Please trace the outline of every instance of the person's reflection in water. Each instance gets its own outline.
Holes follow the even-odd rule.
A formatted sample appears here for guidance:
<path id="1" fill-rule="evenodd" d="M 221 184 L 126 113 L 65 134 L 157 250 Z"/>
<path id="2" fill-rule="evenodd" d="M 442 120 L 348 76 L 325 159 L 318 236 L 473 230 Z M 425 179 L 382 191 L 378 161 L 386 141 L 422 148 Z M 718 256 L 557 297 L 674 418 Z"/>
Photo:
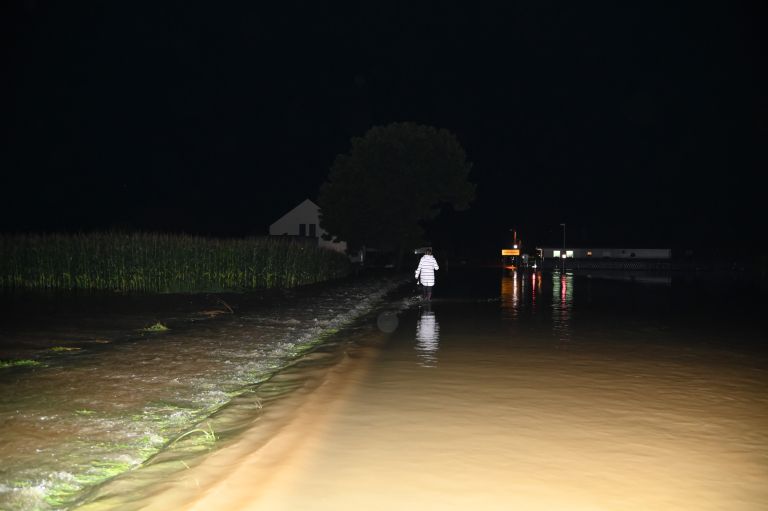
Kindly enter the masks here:
<path id="1" fill-rule="evenodd" d="M 417 322 L 416 331 L 416 344 L 415 348 L 419 359 L 419 364 L 425 367 L 437 367 L 437 353 L 439 346 L 439 326 L 435 314 L 428 305 L 422 308 L 420 317 Z"/>

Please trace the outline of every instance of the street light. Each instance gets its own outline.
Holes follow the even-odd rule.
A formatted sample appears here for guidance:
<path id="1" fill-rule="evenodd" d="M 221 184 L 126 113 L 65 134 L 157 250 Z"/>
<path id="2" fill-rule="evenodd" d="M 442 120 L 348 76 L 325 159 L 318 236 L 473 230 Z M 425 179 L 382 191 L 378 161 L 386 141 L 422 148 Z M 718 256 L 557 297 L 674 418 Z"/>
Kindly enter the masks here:
<path id="1" fill-rule="evenodd" d="M 566 224 L 561 222 L 560 226 L 562 226 L 563 230 L 563 247 L 561 256 L 562 264 L 562 271 L 564 272 L 565 268 L 566 250 Z"/>

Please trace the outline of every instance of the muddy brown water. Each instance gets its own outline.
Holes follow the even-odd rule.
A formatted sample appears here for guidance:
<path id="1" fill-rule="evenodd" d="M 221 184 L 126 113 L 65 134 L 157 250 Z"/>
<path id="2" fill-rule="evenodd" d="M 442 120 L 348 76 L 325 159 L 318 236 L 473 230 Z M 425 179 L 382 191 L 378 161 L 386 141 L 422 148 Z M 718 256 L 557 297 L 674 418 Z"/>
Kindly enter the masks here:
<path id="1" fill-rule="evenodd" d="M 768 372 L 764 316 L 757 305 L 762 299 L 733 283 L 691 282 L 616 280 L 554 274 L 539 276 L 512 273 L 499 278 L 499 304 L 465 300 L 450 295 L 404 314 L 400 329 L 342 399 L 335 414 L 313 429 L 299 456 L 280 467 L 263 490 L 251 488 L 226 500 L 212 492 L 200 498 L 192 508 L 204 510 L 209 503 L 228 502 L 232 509 L 331 509 L 718 510 L 760 510 L 768 506 Z M 234 490 L 248 471 L 237 470 L 225 487 Z"/>
<path id="2" fill-rule="evenodd" d="M 571 274 L 456 270 L 439 274 L 433 302 L 426 304 L 411 300 L 409 287 L 355 324 L 215 414 L 213 422 L 222 435 L 213 447 L 202 443 L 183 451 L 158 454 L 156 463 L 130 472 L 91 492 L 82 509 L 406 509 L 647 510 L 760 510 L 768 505 L 768 356 L 762 288 L 743 278 L 638 273 Z M 211 363 L 202 357 L 166 367 L 169 374 L 195 374 Z M 216 327 L 202 335 L 214 342 L 207 350 L 224 349 L 230 328 Z M 28 424 L 42 424 L 49 402 L 33 401 Z M 131 401 L 127 393 L 100 405 L 107 408 Z M 50 389 L 67 385 L 65 375 L 51 375 Z M 140 386 L 154 388 L 150 376 L 137 371 Z M 243 348 L 241 339 L 232 348 L 234 354 Z M 88 379 L 83 372 L 68 384 Z M 105 374 L 121 373 L 114 365 Z M 296 309 L 281 318 L 289 322 Z"/>

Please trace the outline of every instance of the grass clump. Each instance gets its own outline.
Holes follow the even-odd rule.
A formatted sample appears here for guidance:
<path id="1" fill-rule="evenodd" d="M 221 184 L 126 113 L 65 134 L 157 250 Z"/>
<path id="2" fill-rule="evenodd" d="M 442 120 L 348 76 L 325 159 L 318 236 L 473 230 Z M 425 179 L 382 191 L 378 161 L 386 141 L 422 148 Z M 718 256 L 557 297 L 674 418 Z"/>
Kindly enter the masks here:
<path id="1" fill-rule="evenodd" d="M 170 328 L 160 322 L 158 322 L 148 327 L 142 329 L 142 331 L 147 332 L 165 332 L 170 330 Z"/>
<path id="2" fill-rule="evenodd" d="M 36 360 L 24 359 L 20 359 L 18 360 L 0 360 L 0 369 L 12 367 L 35 367 L 42 366 L 42 364 Z"/>
<path id="3" fill-rule="evenodd" d="M 58 509 L 68 508 L 75 503 L 84 489 L 102 483 L 131 469 L 134 465 L 125 461 L 115 460 L 98 460 L 92 462 L 88 465 L 79 467 L 83 469 L 76 474 L 70 474 L 52 483 L 45 495 L 44 500 L 51 508 Z"/>
<path id="4" fill-rule="evenodd" d="M 210 423 L 207 423 L 208 429 L 198 428 L 188 431 L 176 438 L 169 446 L 171 449 L 177 443 L 181 440 L 191 435 L 196 434 L 202 434 L 197 443 L 207 445 L 211 445 L 216 442 L 217 438 Z"/>

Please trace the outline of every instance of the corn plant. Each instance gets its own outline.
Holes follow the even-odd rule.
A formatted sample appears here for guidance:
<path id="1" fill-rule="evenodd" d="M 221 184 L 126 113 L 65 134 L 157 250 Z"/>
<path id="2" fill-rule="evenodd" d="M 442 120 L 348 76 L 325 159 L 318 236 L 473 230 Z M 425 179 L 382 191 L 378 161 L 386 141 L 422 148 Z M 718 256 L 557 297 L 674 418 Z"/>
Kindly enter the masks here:
<path id="1" fill-rule="evenodd" d="M 121 292 L 149 292 L 154 293 L 232 291 L 281 287 L 287 288 L 339 278 L 349 274 L 350 264 L 344 255 L 308 244 L 282 238 L 257 237 L 238 239 L 216 239 L 197 236 L 150 233 L 82 233 L 84 234 L 10 235 L 0 236 L 0 288 L 11 289 L 105 290 Z"/>

